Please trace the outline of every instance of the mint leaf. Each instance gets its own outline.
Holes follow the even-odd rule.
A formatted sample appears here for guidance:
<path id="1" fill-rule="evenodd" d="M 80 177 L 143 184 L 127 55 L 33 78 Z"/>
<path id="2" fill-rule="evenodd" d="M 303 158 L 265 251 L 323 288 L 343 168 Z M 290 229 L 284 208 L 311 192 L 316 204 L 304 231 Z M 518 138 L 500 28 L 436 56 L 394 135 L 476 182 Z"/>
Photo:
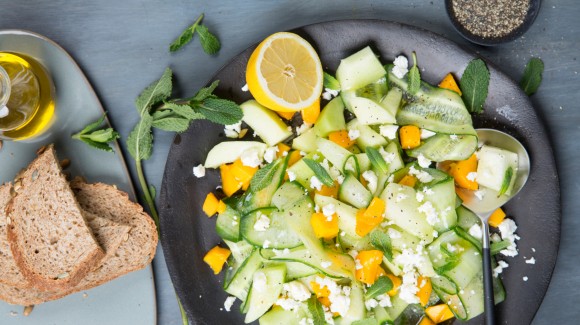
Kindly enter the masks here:
<path id="1" fill-rule="evenodd" d="M 89 124 L 82 130 L 77 134 L 80 134 L 81 135 L 89 133 L 96 130 L 101 126 L 105 119 L 106 113 L 104 113 L 98 120 L 94 122 Z"/>
<path id="2" fill-rule="evenodd" d="M 89 124 L 79 132 L 71 136 L 74 139 L 80 140 L 92 147 L 109 152 L 113 152 L 112 147 L 107 143 L 115 140 L 119 138 L 119 134 L 112 128 L 98 129 L 103 123 L 105 119 L 105 114 L 103 114 L 98 120 L 94 122 Z"/>
<path id="3" fill-rule="evenodd" d="M 504 179 L 503 180 L 502 185 L 498 193 L 498 197 L 499 197 L 504 194 L 508 189 L 510 186 L 512 180 L 513 174 L 513 168 L 511 167 L 509 167 L 506 171 L 504 175 Z"/>
<path id="4" fill-rule="evenodd" d="M 190 121 L 188 119 L 181 117 L 166 117 L 159 119 L 155 119 L 152 124 L 153 127 L 166 131 L 175 132 L 181 133 L 188 129 Z"/>
<path id="5" fill-rule="evenodd" d="M 311 159 L 305 158 L 303 160 L 306 164 L 314 173 L 317 178 L 325 185 L 329 187 L 335 186 L 334 185 L 334 181 L 332 178 L 324 168 L 317 162 Z"/>
<path id="6" fill-rule="evenodd" d="M 325 325 L 326 323 L 324 312 L 322 305 L 318 300 L 315 295 L 312 295 L 308 300 L 308 309 L 312 317 L 313 323 L 313 325 Z"/>
<path id="7" fill-rule="evenodd" d="M 200 119 L 204 119 L 205 117 L 201 114 L 194 111 L 191 106 L 185 105 L 181 105 L 169 102 L 163 105 L 163 108 L 167 110 L 170 114 L 173 113 L 176 115 L 183 117 L 191 121 L 194 120 Z M 154 116 L 155 118 L 155 113 Z"/>
<path id="8" fill-rule="evenodd" d="M 411 95 L 415 95 L 419 90 L 421 85 L 421 81 L 420 72 L 417 65 L 417 61 L 415 52 L 413 52 L 412 55 L 414 63 L 414 66 L 409 70 L 408 81 L 409 79 L 408 87 L 408 91 Z"/>
<path id="9" fill-rule="evenodd" d="M 377 169 L 381 172 L 385 174 L 387 174 L 389 170 L 388 164 L 386 162 L 383 157 L 378 150 L 372 147 L 367 147 L 366 149 L 366 153 L 369 158 L 371 165 Z"/>
<path id="10" fill-rule="evenodd" d="M 373 299 L 374 298 L 378 296 L 386 293 L 392 289 L 393 288 L 393 284 L 391 280 L 386 276 L 380 276 L 375 282 L 372 286 L 368 288 L 365 294 L 365 300 Z"/>
<path id="11" fill-rule="evenodd" d="M 149 86 L 140 94 L 136 100 L 135 104 L 140 115 L 141 116 L 145 115 L 145 113 L 149 113 L 150 108 L 155 105 L 167 99 L 171 95 L 172 87 L 172 73 L 171 69 L 167 68 L 164 72 L 160 79 L 154 82 Z"/>
<path id="12" fill-rule="evenodd" d="M 134 159 L 138 161 L 141 160 L 146 160 L 150 158 L 152 151 L 153 140 L 152 131 L 153 118 L 148 112 L 144 112 L 141 119 L 131 132 L 128 137 L 126 142 L 129 152 Z"/>
<path id="13" fill-rule="evenodd" d="M 469 112 L 474 113 L 481 113 L 483 110 L 483 105 L 487 97 L 490 77 L 489 71 L 485 63 L 480 59 L 475 59 L 470 61 L 463 74 L 460 80 L 460 87 L 463 99 Z"/>
<path id="14" fill-rule="evenodd" d="M 240 107 L 232 101 L 218 98 L 208 98 L 201 102 L 192 103 L 192 106 L 196 112 L 200 113 L 212 122 L 224 125 L 230 125 L 238 122 L 243 118 L 243 113 Z"/>
<path id="15" fill-rule="evenodd" d="M 490 253 L 491 255 L 495 255 L 500 252 L 500 251 L 505 249 L 511 245 L 511 241 L 507 240 L 509 239 L 505 239 L 498 242 L 494 242 L 490 244 Z"/>
<path id="16" fill-rule="evenodd" d="M 94 148 L 109 152 L 113 152 L 113 150 L 111 146 L 107 143 L 105 143 L 97 142 L 87 138 L 82 138 L 78 139 L 80 140 L 86 144 Z"/>
<path id="17" fill-rule="evenodd" d="M 379 250 L 383 252 L 384 256 L 391 262 L 393 258 L 392 253 L 392 248 L 391 241 L 389 235 L 382 231 L 377 229 L 370 233 L 370 240 L 372 245 Z"/>
<path id="18" fill-rule="evenodd" d="M 340 84 L 336 78 L 329 74 L 325 72 L 323 74 L 323 84 L 324 88 L 327 88 L 333 90 L 340 90 L 341 88 Z"/>
<path id="19" fill-rule="evenodd" d="M 273 180 L 273 178 L 278 169 L 280 160 L 271 163 L 259 169 L 254 175 L 250 181 L 250 192 L 256 192 L 261 190 L 268 186 Z"/>
<path id="20" fill-rule="evenodd" d="M 542 74 L 544 69 L 544 65 L 543 61 L 538 58 L 532 58 L 528 63 L 525 68 L 524 73 L 520 82 L 520 86 L 529 97 L 536 92 L 539 87 L 542 80 Z"/>
<path id="21" fill-rule="evenodd" d="M 217 53 L 220 49 L 221 45 L 217 37 L 209 31 L 207 27 L 203 25 L 198 25 L 195 29 L 199 36 L 200 42 L 204 51 L 209 55 L 213 55 Z"/>
<path id="22" fill-rule="evenodd" d="M 193 24 L 185 29 L 178 38 L 174 40 L 171 44 L 169 48 L 170 52 L 174 52 L 177 51 L 187 44 L 191 41 L 195 32 L 196 28 L 203 18 L 205 14 L 201 14 Z"/>
<path id="23" fill-rule="evenodd" d="M 213 95 L 213 91 L 216 89 L 219 84 L 219 80 L 215 80 L 210 86 L 200 89 L 192 99 L 194 101 L 202 101 L 208 98 Z"/>
<path id="24" fill-rule="evenodd" d="M 107 143 L 116 139 L 119 138 L 119 134 L 112 128 L 108 128 L 106 129 L 99 130 L 86 134 L 80 135 L 81 140 L 82 139 L 89 139 L 93 141 L 103 143 Z"/>

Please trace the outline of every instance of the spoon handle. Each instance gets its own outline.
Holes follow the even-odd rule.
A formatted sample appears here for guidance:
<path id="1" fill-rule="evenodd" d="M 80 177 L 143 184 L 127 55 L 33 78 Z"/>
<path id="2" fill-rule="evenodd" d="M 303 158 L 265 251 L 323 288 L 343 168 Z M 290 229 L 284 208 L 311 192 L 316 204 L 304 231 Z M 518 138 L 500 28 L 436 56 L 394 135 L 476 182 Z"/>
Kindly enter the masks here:
<path id="1" fill-rule="evenodd" d="M 496 325 L 495 316 L 494 307 L 495 309 L 493 284 L 491 259 L 489 239 L 489 230 L 487 222 L 483 222 L 484 233 L 483 240 L 483 273 L 484 295 L 485 319 L 485 325 Z"/>

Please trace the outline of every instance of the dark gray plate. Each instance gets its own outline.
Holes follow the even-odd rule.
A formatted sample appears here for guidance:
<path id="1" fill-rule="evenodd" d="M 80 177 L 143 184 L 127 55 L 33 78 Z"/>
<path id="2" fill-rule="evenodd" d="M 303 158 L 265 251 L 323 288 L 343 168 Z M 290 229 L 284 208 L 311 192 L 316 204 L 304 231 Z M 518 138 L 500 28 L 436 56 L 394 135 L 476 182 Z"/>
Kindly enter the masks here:
<path id="1" fill-rule="evenodd" d="M 502 274 L 508 299 L 497 307 L 497 314 L 502 324 L 530 324 L 546 292 L 556 260 L 560 238 L 560 224 L 561 212 L 559 184 L 554 157 L 546 130 L 527 97 L 516 84 L 494 66 L 488 63 L 491 74 L 489 93 L 483 114 L 474 117 L 475 126 L 499 129 L 513 135 L 525 145 L 531 157 L 531 174 L 525 189 L 505 207 L 507 214 L 517 220 L 520 256 L 505 259 L 511 266 Z M 206 122 L 196 122 L 184 133 L 176 137 L 169 153 L 161 193 L 161 240 L 170 274 L 178 294 L 190 318 L 197 324 L 243 324 L 243 317 L 235 304 L 231 312 L 222 311 L 227 294 L 222 289 L 223 274 L 216 276 L 202 260 L 205 253 L 221 241 L 215 232 L 215 218 L 208 219 L 200 209 L 207 193 L 215 190 L 219 182 L 219 172 L 211 170 L 202 180 L 192 176 L 192 166 L 203 163 L 209 150 L 216 144 L 225 140 L 222 127 Z M 334 73 L 340 60 L 367 45 L 371 45 L 384 61 L 393 60 L 396 55 L 405 54 L 408 58 L 415 50 L 422 70 L 422 77 L 434 85 L 450 71 L 459 76 L 469 61 L 477 56 L 448 40 L 431 32 L 398 23 L 370 20 L 347 20 L 316 24 L 293 30 L 311 42 L 318 52 L 326 70 Z M 240 102 L 249 98 L 249 93 L 242 92 L 241 88 L 245 83 L 245 66 L 254 46 L 236 57 L 214 77 L 220 80 L 219 95 Z M 525 258 L 535 257 L 537 264 L 525 264 Z M 482 323 L 482 317 L 472 320 L 472 323 Z M 522 281 L 524 276 L 529 277 L 527 282 Z"/>

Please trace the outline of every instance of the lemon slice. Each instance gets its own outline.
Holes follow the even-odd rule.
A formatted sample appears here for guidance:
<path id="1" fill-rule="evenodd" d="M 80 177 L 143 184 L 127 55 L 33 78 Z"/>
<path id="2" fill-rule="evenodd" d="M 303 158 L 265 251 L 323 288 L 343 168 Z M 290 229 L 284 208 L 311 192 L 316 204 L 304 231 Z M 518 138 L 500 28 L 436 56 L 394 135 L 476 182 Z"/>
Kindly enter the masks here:
<path id="1" fill-rule="evenodd" d="M 313 105 L 320 97 L 323 85 L 323 75 L 321 62 L 314 48 L 303 38 L 293 33 L 281 32 L 268 36 L 254 51 L 249 60 L 246 73 L 246 79 L 250 92 L 260 104 L 275 111 L 288 112 L 300 111 Z"/>

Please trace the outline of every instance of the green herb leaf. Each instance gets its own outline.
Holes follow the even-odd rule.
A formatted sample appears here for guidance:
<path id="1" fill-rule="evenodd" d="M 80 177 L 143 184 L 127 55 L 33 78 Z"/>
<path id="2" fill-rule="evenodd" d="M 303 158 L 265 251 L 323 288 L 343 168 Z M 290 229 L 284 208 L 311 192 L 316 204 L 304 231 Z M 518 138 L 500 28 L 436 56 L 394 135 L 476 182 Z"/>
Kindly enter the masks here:
<path id="1" fill-rule="evenodd" d="M 149 113 L 150 108 L 155 105 L 167 99 L 171 95 L 172 87 L 172 73 L 171 69 L 167 68 L 164 72 L 160 79 L 154 82 L 143 91 L 137 98 L 135 103 L 140 116 L 144 116 L 146 112 Z"/>
<path id="2" fill-rule="evenodd" d="M 415 95 L 419 90 L 421 85 L 421 78 L 419 69 L 417 65 L 417 61 L 415 52 L 412 53 L 412 54 L 414 62 L 414 66 L 409 70 L 409 74 L 408 79 L 409 80 L 408 87 L 408 91 L 411 95 Z"/>
<path id="3" fill-rule="evenodd" d="M 156 189 L 153 185 L 149 185 L 149 191 L 151 195 L 152 199 L 155 199 L 156 195 Z"/>
<path id="4" fill-rule="evenodd" d="M 209 31 L 207 27 L 203 25 L 198 25 L 195 29 L 199 36 L 200 42 L 204 51 L 209 55 L 213 55 L 217 53 L 220 49 L 221 45 L 218 38 L 213 34 Z"/>
<path id="5" fill-rule="evenodd" d="M 539 87 L 542 80 L 542 75 L 544 68 L 544 64 L 542 60 L 538 58 L 532 58 L 528 63 L 525 69 L 524 73 L 520 82 L 520 86 L 529 97 L 536 92 Z"/>
<path id="6" fill-rule="evenodd" d="M 190 121 L 188 119 L 181 117 L 168 117 L 160 119 L 154 119 L 152 126 L 165 131 L 169 131 L 181 133 L 185 131 L 189 126 Z"/>
<path id="7" fill-rule="evenodd" d="M 378 324 L 376 319 L 374 318 L 364 318 L 366 319 L 362 319 L 352 322 L 351 325 L 376 325 Z"/>
<path id="8" fill-rule="evenodd" d="M 194 24 L 186 28 L 177 39 L 172 42 L 169 48 L 170 52 L 174 52 L 177 51 L 187 44 L 191 41 L 195 32 L 196 28 L 203 18 L 205 14 L 201 14 L 198 18 L 194 23 Z"/>
<path id="9" fill-rule="evenodd" d="M 505 249 L 511 245 L 511 242 L 507 239 L 505 239 L 498 242 L 494 242 L 490 244 L 490 254 L 493 255 L 494 255 Z"/>
<path id="10" fill-rule="evenodd" d="M 483 105 L 487 97 L 490 77 L 489 71 L 485 63 L 480 59 L 475 59 L 470 61 L 463 74 L 460 80 L 460 88 L 462 92 L 462 96 L 468 110 L 472 113 L 481 113 L 483 110 Z"/>
<path id="11" fill-rule="evenodd" d="M 232 101 L 218 98 L 206 98 L 203 102 L 195 103 L 192 105 L 195 111 L 200 113 L 212 122 L 224 125 L 230 125 L 238 122 L 243 118 L 243 113 L 240 107 Z"/>
<path id="12" fill-rule="evenodd" d="M 370 233 L 370 240 L 372 245 L 376 248 L 383 252 L 384 256 L 391 262 L 393 258 L 392 253 L 392 249 L 391 240 L 388 234 L 387 234 L 381 230 L 375 230 Z"/>
<path id="13" fill-rule="evenodd" d="M 112 147 L 107 143 L 115 140 L 119 138 L 119 134 L 112 128 L 107 128 L 99 130 L 98 129 L 103 123 L 105 119 L 105 114 L 96 121 L 87 125 L 84 129 L 77 133 L 71 136 L 74 139 L 80 140 L 92 147 L 109 152 L 113 152 Z"/>
<path id="14" fill-rule="evenodd" d="M 98 149 L 109 152 L 113 152 L 113 150 L 111 146 L 107 143 L 103 143 L 94 141 L 86 138 L 81 138 L 80 140 L 92 147 Z"/>
<path id="15" fill-rule="evenodd" d="M 326 323 L 324 312 L 322 305 L 315 295 L 312 295 L 308 300 L 308 309 L 312 317 L 313 323 L 313 325 L 325 325 Z"/>
<path id="16" fill-rule="evenodd" d="M 374 298 L 378 296 L 386 293 L 392 289 L 393 288 L 393 284 L 391 280 L 386 276 L 380 276 L 375 282 L 372 286 L 368 288 L 366 293 L 365 294 L 365 300 L 373 299 Z"/>
<path id="17" fill-rule="evenodd" d="M 213 91 L 217 88 L 219 84 L 219 80 L 215 80 L 210 86 L 200 89 L 197 93 L 193 98 L 192 100 L 195 101 L 202 101 L 208 98 L 213 95 Z"/>
<path id="18" fill-rule="evenodd" d="M 92 132 L 96 130 L 101 126 L 105 119 L 106 113 L 104 113 L 98 120 L 94 122 L 89 124 L 82 130 L 77 134 L 81 134 L 80 135 L 86 134 Z"/>
<path id="19" fill-rule="evenodd" d="M 147 111 L 142 115 L 141 119 L 128 136 L 127 141 L 127 145 L 130 155 L 136 160 L 146 160 L 150 158 L 152 151 L 153 140 L 152 131 L 153 118 Z"/>
<path id="20" fill-rule="evenodd" d="M 316 177 L 317 178 L 325 185 L 331 188 L 334 184 L 334 180 L 332 178 L 324 168 L 317 162 L 311 159 L 305 158 L 303 160 L 306 164 L 314 173 Z"/>
<path id="21" fill-rule="evenodd" d="M 502 185 L 498 193 L 498 197 L 502 196 L 508 189 L 509 188 L 512 181 L 513 173 L 513 168 L 511 167 L 509 167 L 506 171 L 504 175 L 504 179 L 503 180 Z"/>
<path id="22" fill-rule="evenodd" d="M 81 139 L 89 139 L 93 141 L 103 143 L 107 143 L 116 139 L 119 138 L 119 134 L 112 128 L 106 128 L 108 129 L 104 129 L 91 132 L 93 133 L 85 134 L 81 135 Z"/>
<path id="23" fill-rule="evenodd" d="M 389 170 L 388 164 L 386 162 L 383 157 L 378 150 L 372 147 L 367 147 L 366 149 L 366 153 L 369 158 L 371 165 L 377 169 L 381 172 L 385 174 L 387 174 Z"/>
<path id="24" fill-rule="evenodd" d="M 273 178 L 278 168 L 278 163 L 280 160 L 271 163 L 261 168 L 255 173 L 250 182 L 250 190 L 253 192 L 259 191 L 263 189 L 269 185 L 273 180 Z"/>
<path id="25" fill-rule="evenodd" d="M 176 104 L 171 102 L 167 102 L 162 106 L 162 110 L 155 112 L 153 116 L 155 120 L 171 116 L 172 115 L 176 115 L 188 119 L 189 121 L 206 118 L 200 113 L 196 113 L 189 105 L 184 105 Z"/>
<path id="26" fill-rule="evenodd" d="M 327 88 L 333 90 L 340 90 L 341 88 L 340 84 L 337 79 L 333 76 L 325 72 L 323 74 L 323 84 L 324 88 Z"/>

